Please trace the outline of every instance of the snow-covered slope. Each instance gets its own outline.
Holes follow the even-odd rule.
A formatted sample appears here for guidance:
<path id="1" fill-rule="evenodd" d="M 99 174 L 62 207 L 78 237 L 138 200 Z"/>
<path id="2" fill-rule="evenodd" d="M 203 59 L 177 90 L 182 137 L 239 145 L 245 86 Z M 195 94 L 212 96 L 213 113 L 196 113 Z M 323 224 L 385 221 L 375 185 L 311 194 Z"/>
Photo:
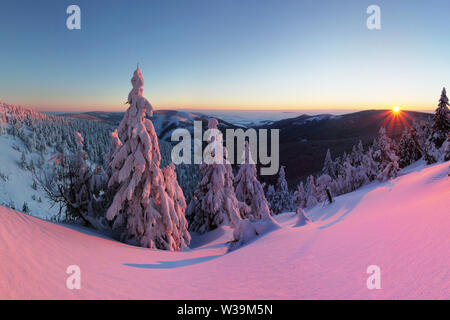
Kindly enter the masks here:
<path id="1" fill-rule="evenodd" d="M 231 229 L 222 228 L 202 236 L 194 236 L 192 249 L 181 252 L 167 252 L 134 247 L 101 237 L 90 231 L 51 223 L 4 208 L 0 208 L 0 298 L 48 298 L 52 299 L 97 298 L 194 299 L 208 298 L 239 299 L 450 299 L 449 251 L 450 211 L 450 179 L 448 175 L 450 162 L 426 167 L 417 167 L 408 174 L 384 183 L 368 185 L 352 193 L 338 197 L 332 205 L 320 205 L 308 212 L 315 222 L 302 227 L 294 227 L 297 219 L 291 212 L 276 217 L 282 227 L 231 253 L 226 253 L 226 243 L 231 237 Z M 78 265 L 81 269 L 81 290 L 66 289 L 66 270 L 69 265 Z M 366 288 L 367 268 L 372 264 L 381 268 L 381 289 L 370 290 Z"/>
<path id="2" fill-rule="evenodd" d="M 4 205 L 9 207 L 13 207 L 21 211 L 25 202 L 29 209 L 29 213 L 38 217 L 49 219 L 58 214 L 59 209 L 56 205 L 52 208 L 43 191 L 41 188 L 33 189 L 33 182 L 34 180 L 32 172 L 21 167 L 21 160 L 22 150 L 26 149 L 23 142 L 19 138 L 15 138 L 10 135 L 0 135 L 0 205 Z M 39 160 L 39 155 L 36 153 L 29 153 L 26 156 L 29 163 L 32 159 L 36 164 Z M 48 158 L 50 154 L 44 155 Z"/>

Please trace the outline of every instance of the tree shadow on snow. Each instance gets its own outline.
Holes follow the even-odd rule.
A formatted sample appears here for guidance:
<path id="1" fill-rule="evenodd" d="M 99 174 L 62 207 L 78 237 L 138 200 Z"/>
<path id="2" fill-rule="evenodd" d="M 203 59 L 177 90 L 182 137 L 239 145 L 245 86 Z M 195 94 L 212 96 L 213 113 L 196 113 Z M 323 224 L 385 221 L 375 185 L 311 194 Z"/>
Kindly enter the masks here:
<path id="1" fill-rule="evenodd" d="M 125 263 L 124 265 L 126 266 L 138 268 L 151 269 L 173 269 L 197 264 L 205 262 L 215 259 L 223 255 L 214 255 L 212 256 L 207 256 L 189 259 L 180 260 L 172 261 L 159 261 L 158 260 L 156 264 L 131 264 Z"/>
<path id="2" fill-rule="evenodd" d="M 199 234 L 194 232 L 190 232 L 192 237 L 191 242 L 189 246 L 190 249 L 200 250 L 207 249 L 219 248 L 227 246 L 225 242 L 229 239 L 223 239 L 223 241 L 217 242 L 220 238 L 226 236 L 227 232 L 224 227 L 220 227 L 205 234 Z"/>
<path id="3" fill-rule="evenodd" d="M 337 223 L 343 220 L 359 203 L 366 194 L 361 193 L 357 195 L 352 195 L 352 201 L 346 201 L 342 203 L 337 203 L 335 202 L 329 207 L 325 210 L 319 210 L 319 213 L 315 214 L 313 218 L 314 222 L 321 220 L 321 221 L 325 221 L 330 219 L 334 220 L 318 227 L 318 229 L 325 229 L 332 226 Z M 335 216 L 339 214 L 336 218 Z"/>

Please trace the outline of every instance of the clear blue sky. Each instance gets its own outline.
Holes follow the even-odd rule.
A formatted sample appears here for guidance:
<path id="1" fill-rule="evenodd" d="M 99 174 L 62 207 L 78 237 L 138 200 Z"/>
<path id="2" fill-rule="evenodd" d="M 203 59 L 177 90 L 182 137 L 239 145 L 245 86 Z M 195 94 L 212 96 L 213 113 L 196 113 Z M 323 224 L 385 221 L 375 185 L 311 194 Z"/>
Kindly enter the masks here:
<path id="1" fill-rule="evenodd" d="M 117 110 L 123 107 L 130 88 L 130 78 L 138 61 L 145 79 L 144 94 L 157 108 L 249 108 L 282 109 L 347 108 L 351 109 L 384 108 L 396 105 L 411 109 L 434 109 L 442 87 L 450 85 L 450 0 L 369 0 L 305 0 L 176 0 L 121 0 L 64 1 L 2 0 L 0 4 L 0 101 L 24 105 L 44 110 Z M 69 31 L 66 27 L 66 9 L 72 3 L 81 7 L 82 30 Z M 366 28 L 366 7 L 375 3 L 381 7 L 381 30 L 371 31 Z"/>

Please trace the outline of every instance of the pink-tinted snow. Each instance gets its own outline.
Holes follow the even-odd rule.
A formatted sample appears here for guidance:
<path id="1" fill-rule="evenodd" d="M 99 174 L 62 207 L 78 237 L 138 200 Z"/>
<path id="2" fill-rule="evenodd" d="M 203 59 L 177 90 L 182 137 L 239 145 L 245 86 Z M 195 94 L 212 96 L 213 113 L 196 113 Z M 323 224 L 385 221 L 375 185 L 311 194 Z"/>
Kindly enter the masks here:
<path id="1" fill-rule="evenodd" d="M 92 232 L 51 223 L 1 207 L 0 212 L 0 299 L 91 299 L 95 298 L 194 299 L 435 299 L 450 299 L 449 253 L 450 249 L 450 193 L 449 162 L 428 167 L 418 167 L 408 174 L 384 183 L 369 185 L 355 192 L 336 198 L 335 204 L 318 206 L 306 212 L 315 221 L 302 227 L 295 227 L 296 219 L 292 212 L 276 217 L 282 227 L 233 252 L 226 254 L 225 242 L 231 239 L 232 229 L 222 228 L 202 236 L 194 236 L 193 243 L 196 247 L 185 252 L 170 252 L 134 247 L 101 237 Z M 77 264 L 81 269 L 81 290 L 66 289 L 66 267 Z M 367 277 L 366 270 L 370 264 L 381 267 L 381 290 L 369 290 L 366 286 Z"/>

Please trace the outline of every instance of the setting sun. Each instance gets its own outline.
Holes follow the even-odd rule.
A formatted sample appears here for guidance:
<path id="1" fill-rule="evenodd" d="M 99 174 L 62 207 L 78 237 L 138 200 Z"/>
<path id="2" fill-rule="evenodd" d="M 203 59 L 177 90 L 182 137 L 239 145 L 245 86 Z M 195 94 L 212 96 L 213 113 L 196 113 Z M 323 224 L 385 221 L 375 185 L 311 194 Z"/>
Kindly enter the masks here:
<path id="1" fill-rule="evenodd" d="M 395 113 L 399 113 L 400 112 L 400 108 L 398 106 L 394 106 L 393 108 L 393 112 Z"/>

